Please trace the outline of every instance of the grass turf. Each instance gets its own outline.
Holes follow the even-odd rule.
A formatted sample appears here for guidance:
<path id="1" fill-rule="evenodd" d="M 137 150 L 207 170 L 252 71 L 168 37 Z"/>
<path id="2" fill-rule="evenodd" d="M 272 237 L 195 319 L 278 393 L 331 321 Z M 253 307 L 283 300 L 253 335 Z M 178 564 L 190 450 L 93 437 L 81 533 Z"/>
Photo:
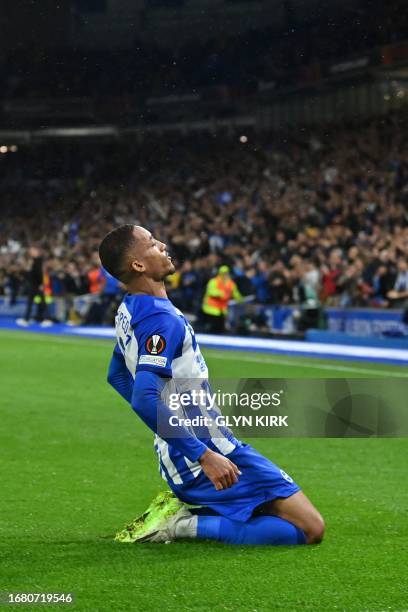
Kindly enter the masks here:
<path id="1" fill-rule="evenodd" d="M 405 485 L 408 442 L 402 439 L 256 439 L 254 446 L 293 475 L 326 518 L 327 534 L 323 544 L 316 547 L 232 547 L 210 542 L 190 542 L 165 545 L 122 545 L 112 542 L 114 532 L 143 510 L 155 494 L 165 486 L 158 475 L 151 434 L 105 382 L 105 374 L 112 347 L 112 342 L 6 332 L 0 334 L 1 410 L 0 440 L 2 473 L 0 504 L 0 590 L 32 592 L 73 592 L 76 596 L 75 609 L 87 611 L 155 610 L 237 610 L 248 611 L 309 609 L 314 610 L 407 610 L 406 568 L 408 564 L 408 492 Z M 312 377 L 406 375 L 404 368 L 374 364 L 316 360 L 236 352 L 204 351 L 211 372 L 219 377 Z M 36 610 L 50 608 L 36 605 Z"/>

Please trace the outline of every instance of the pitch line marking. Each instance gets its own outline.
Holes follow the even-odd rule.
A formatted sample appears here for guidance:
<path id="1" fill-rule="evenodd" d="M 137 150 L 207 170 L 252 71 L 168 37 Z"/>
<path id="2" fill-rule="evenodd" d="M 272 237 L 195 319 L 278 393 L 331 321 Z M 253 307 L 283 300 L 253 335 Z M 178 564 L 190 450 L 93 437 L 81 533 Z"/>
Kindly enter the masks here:
<path id="1" fill-rule="evenodd" d="M 368 369 L 350 366 L 346 366 L 323 364 L 315 364 L 282 359 L 270 360 L 266 358 L 260 358 L 256 356 L 252 357 L 246 356 L 240 356 L 233 354 L 227 357 L 232 360 L 236 360 L 260 363 L 267 363 L 271 365 L 282 365 L 294 367 L 303 367 L 313 369 L 319 369 L 340 371 L 349 372 L 356 372 L 364 374 L 381 374 L 392 377 L 401 378 L 407 378 L 408 374 L 398 373 L 392 371 L 375 369 Z M 226 356 L 214 354 L 209 356 L 209 358 L 221 359 L 225 360 Z"/>
<path id="2" fill-rule="evenodd" d="M 292 360 L 276 359 L 268 359 L 269 355 L 265 354 L 263 358 L 256 356 L 251 357 L 243 354 L 238 355 L 232 351 L 226 350 L 229 354 L 227 359 L 259 363 L 267 363 L 271 365 L 285 365 L 291 367 L 303 367 L 313 369 L 331 370 L 349 372 L 357 372 L 363 374 L 381 374 L 387 376 L 398 378 L 408 378 L 408 374 L 394 372 L 390 370 L 368 369 L 350 366 L 346 366 L 326 364 L 317 364 L 306 362 L 301 362 Z M 19 339 L 24 340 L 38 340 L 39 336 L 44 341 L 50 341 L 60 344 L 64 343 L 69 344 L 81 345 L 88 348 L 92 346 L 85 341 L 90 339 L 80 335 L 64 336 L 53 334 L 24 333 L 24 336 Z M 214 352 L 209 358 L 226 360 L 226 355 L 221 355 L 214 353 L 220 349 L 203 347 L 205 351 L 208 350 Z M 97 340 L 101 341 L 101 345 L 108 344 L 110 338 L 105 338 L 101 337 Z M 15 330 L 10 330 L 13 336 L 15 335 Z M 4 338 L 8 334 L 6 333 L 0 336 Z"/>

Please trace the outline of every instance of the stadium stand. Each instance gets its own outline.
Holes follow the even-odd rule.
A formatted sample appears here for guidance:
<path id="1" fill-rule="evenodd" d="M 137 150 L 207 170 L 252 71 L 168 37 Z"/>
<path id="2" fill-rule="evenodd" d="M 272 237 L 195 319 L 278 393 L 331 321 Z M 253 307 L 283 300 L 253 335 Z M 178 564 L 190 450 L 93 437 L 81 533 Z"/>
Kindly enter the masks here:
<path id="1" fill-rule="evenodd" d="M 403 2 L 377 4 L 375 12 L 371 1 L 359 1 L 354 8 L 346 3 L 335 8 L 329 4 L 327 12 L 311 14 L 308 20 L 301 22 L 289 14 L 281 28 L 271 26 L 209 37 L 201 41 L 196 38 L 177 44 L 173 39 L 171 47 L 158 40 L 136 38 L 126 54 L 121 48 L 109 49 L 54 48 L 49 54 L 37 43 L 30 48 L 16 47 L 4 57 L 0 67 L 1 97 L 15 98 L 22 97 L 111 96 L 139 94 L 147 91 L 151 95 L 182 90 L 193 91 L 197 88 L 218 85 L 231 85 L 253 89 L 262 81 L 274 82 L 277 88 L 309 80 L 311 71 L 318 65 L 318 71 L 324 71 L 326 64 L 347 57 L 355 58 L 368 52 L 380 55 L 382 46 L 406 40 L 408 36 L 408 18 Z"/>
<path id="2" fill-rule="evenodd" d="M 1 156 L 1 193 L 3 214 L 1 220 L 0 291 L 12 301 L 27 291 L 27 272 L 30 266 L 29 247 L 40 246 L 53 295 L 71 304 L 73 297 L 89 292 L 89 276 L 95 264 L 94 254 L 101 236 L 116 224 L 130 221 L 147 226 L 167 244 L 177 262 L 178 271 L 169 281 L 169 293 L 173 300 L 191 313 L 199 314 L 205 285 L 220 264 L 229 265 L 243 295 L 254 294 L 260 304 L 308 304 L 312 307 L 325 306 L 391 308 L 404 305 L 408 282 L 407 258 L 408 252 L 408 158 L 406 116 L 402 111 L 363 124 L 335 126 L 326 129 L 262 135 L 250 134 L 242 141 L 237 134 L 150 137 L 144 143 L 118 143 L 22 147 L 16 152 Z M 59 309 L 63 320 L 68 316 L 69 307 Z M 306 329 L 317 322 L 303 322 Z"/>

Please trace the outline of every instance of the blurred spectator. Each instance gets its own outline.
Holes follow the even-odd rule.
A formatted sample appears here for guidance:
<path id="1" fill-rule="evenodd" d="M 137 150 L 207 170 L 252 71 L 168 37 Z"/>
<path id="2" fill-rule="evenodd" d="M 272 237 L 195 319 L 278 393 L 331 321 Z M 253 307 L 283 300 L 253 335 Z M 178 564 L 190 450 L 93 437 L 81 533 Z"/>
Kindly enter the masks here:
<path id="1" fill-rule="evenodd" d="M 399 306 L 399 307 L 404 306 L 408 299 L 408 263 L 407 258 L 403 257 L 398 259 L 397 269 L 398 273 L 392 290 L 388 292 L 387 297 L 391 300 L 393 304 Z"/>
<path id="2" fill-rule="evenodd" d="M 110 325 L 115 316 L 116 310 L 123 292 L 119 281 L 110 274 L 102 267 L 101 269 L 105 280 L 104 280 L 101 298 L 102 312 L 101 316 L 103 324 Z"/>
<path id="3" fill-rule="evenodd" d="M 51 321 L 45 317 L 47 313 L 47 297 L 44 290 L 44 266 L 42 250 L 38 246 L 33 246 L 28 249 L 28 253 L 30 260 L 27 268 L 25 277 L 27 289 L 27 303 L 24 317 L 16 322 L 22 326 L 27 326 L 31 319 L 32 310 L 34 303 L 36 306 L 36 314 L 35 321 L 45 326 L 51 324 Z"/>
<path id="4" fill-rule="evenodd" d="M 54 317 L 57 322 L 66 322 L 68 313 L 67 311 L 66 288 L 66 273 L 65 273 L 62 260 L 58 258 L 53 258 L 48 263 L 48 267 L 50 272 L 51 284 L 51 288 L 53 299 L 55 306 Z"/>

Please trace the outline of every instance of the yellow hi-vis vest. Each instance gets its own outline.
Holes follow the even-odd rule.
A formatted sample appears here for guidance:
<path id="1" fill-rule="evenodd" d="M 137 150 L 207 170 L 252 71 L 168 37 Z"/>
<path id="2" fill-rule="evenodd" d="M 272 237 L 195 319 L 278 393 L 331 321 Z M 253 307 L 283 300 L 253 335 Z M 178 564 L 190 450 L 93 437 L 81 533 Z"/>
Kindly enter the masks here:
<path id="1" fill-rule="evenodd" d="M 241 302 L 242 298 L 235 282 L 229 278 L 224 282 L 221 276 L 217 276 L 209 280 L 203 300 L 202 309 L 204 313 L 214 316 L 226 316 L 228 309 L 228 304 L 231 298 Z"/>

